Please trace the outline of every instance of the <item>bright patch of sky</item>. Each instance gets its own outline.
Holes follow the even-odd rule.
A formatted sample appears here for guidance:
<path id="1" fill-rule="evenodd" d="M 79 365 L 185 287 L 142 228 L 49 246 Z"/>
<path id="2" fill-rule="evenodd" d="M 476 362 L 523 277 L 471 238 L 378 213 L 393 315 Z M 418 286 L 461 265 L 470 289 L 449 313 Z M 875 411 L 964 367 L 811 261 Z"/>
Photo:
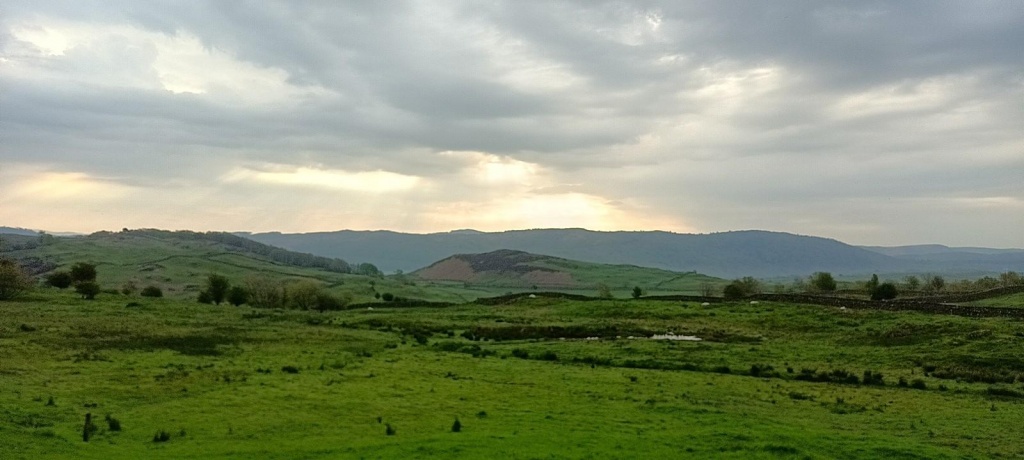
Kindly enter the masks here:
<path id="1" fill-rule="evenodd" d="M 486 2 L 436 1 L 388 2 L 75 2 L 11 0 L 0 19 L 0 225 L 82 232 L 126 227 L 293 232 L 362 229 L 428 232 L 465 228 L 496 230 L 547 227 L 695 232 L 762 229 L 832 237 L 855 244 L 941 244 L 1024 248 L 1024 139 L 1024 53 L 1024 3 L 1011 1 L 746 2 Z"/>

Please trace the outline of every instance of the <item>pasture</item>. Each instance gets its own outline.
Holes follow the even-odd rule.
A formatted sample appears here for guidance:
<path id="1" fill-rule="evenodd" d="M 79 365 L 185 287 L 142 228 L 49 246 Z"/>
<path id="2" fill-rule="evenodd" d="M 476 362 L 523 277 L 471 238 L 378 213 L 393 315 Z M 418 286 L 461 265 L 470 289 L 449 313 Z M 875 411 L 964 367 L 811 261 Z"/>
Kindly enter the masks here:
<path id="1" fill-rule="evenodd" d="M 494 306 L 471 304 L 431 309 L 377 308 L 324 313 L 201 305 L 178 299 L 144 299 L 108 295 L 90 303 L 66 293 L 42 290 L 21 301 L 0 303 L 0 458 L 619 458 L 626 457 L 803 458 L 990 458 L 1024 456 L 1016 426 L 1024 417 L 1024 329 L 1019 321 L 1000 318 L 973 319 L 908 312 L 846 311 L 825 307 L 769 303 L 693 304 L 623 300 L 582 302 L 524 297 Z M 701 337 L 701 341 L 649 340 L 648 334 L 670 332 Z M 96 427 L 88 443 L 82 440 L 85 413 L 91 413 Z"/>

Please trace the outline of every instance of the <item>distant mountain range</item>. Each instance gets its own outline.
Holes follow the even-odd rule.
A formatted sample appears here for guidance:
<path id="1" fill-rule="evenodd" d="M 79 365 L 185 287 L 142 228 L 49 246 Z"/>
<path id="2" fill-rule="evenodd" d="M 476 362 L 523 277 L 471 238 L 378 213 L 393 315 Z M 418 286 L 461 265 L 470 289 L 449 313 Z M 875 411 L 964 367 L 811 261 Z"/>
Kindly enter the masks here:
<path id="1" fill-rule="evenodd" d="M 856 247 L 833 239 L 764 231 L 740 231 L 706 234 L 681 234 L 657 231 L 639 232 L 634 231 L 602 232 L 579 229 L 539 229 L 498 232 L 482 232 L 467 230 L 428 234 L 411 234 L 386 231 L 345 231 L 296 234 L 269 233 L 241 234 L 254 240 L 292 250 L 331 257 L 371 261 L 385 272 L 417 270 L 454 254 L 473 254 L 508 249 L 596 263 L 636 265 L 682 272 L 693 271 L 714 276 L 729 278 L 743 276 L 768 277 L 803 276 L 818 271 L 827 271 L 837 275 L 924 273 L 976 275 L 1009 271 L 1024 271 L 1024 249 L 954 248 L 936 245 L 893 247 Z"/>

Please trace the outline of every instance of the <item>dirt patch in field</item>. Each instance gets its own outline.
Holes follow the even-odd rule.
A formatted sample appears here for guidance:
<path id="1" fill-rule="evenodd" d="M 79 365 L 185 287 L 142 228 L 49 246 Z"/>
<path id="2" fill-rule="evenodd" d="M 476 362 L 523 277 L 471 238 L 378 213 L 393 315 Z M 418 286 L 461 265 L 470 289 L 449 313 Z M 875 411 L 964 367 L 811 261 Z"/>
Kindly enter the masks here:
<path id="1" fill-rule="evenodd" d="M 437 281 L 461 281 L 466 282 L 476 280 L 477 274 L 469 262 L 460 258 L 452 257 L 439 262 L 421 270 L 416 274 L 423 279 Z"/>

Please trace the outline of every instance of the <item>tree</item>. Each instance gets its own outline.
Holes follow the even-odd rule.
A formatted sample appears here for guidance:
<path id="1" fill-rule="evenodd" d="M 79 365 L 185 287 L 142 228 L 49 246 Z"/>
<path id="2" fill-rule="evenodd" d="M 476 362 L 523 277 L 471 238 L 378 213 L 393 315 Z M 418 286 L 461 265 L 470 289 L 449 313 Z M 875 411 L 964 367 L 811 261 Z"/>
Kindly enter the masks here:
<path id="1" fill-rule="evenodd" d="M 871 278 L 865 285 L 867 292 L 870 294 L 874 293 L 875 289 L 877 289 L 879 285 L 879 279 L 877 274 L 872 274 Z"/>
<path id="2" fill-rule="evenodd" d="M 723 298 L 730 300 L 735 300 L 743 298 L 747 295 L 744 286 L 737 280 L 730 283 L 723 288 Z"/>
<path id="3" fill-rule="evenodd" d="M 197 301 L 203 304 L 212 304 L 213 302 L 212 296 L 208 290 L 203 290 L 198 294 Z"/>
<path id="4" fill-rule="evenodd" d="M 15 261 L 7 259 L 0 259 L 0 300 L 10 300 L 18 297 L 31 289 L 34 283 L 32 279 Z"/>
<path id="5" fill-rule="evenodd" d="M 910 275 L 904 278 L 904 284 L 906 285 L 907 289 L 911 291 L 915 291 L 919 289 L 920 285 L 920 279 L 916 276 Z"/>
<path id="6" fill-rule="evenodd" d="M 1024 278 L 1020 274 L 1013 271 L 1008 271 L 999 275 L 1000 283 L 1004 286 L 1011 286 L 1015 285 L 1024 284 Z"/>
<path id="7" fill-rule="evenodd" d="M 70 269 L 70 273 L 73 283 L 90 282 L 95 282 L 97 277 L 96 265 L 80 262 L 73 265 Z"/>
<path id="8" fill-rule="evenodd" d="M 835 291 L 837 284 L 830 272 L 818 272 L 811 276 L 810 284 L 818 291 L 823 292 L 830 292 Z"/>
<path id="9" fill-rule="evenodd" d="M 749 276 L 738 279 L 739 280 L 734 281 L 741 285 L 745 294 L 743 295 L 751 295 L 758 294 L 762 292 L 762 286 L 761 282 L 754 278 Z"/>
<path id="10" fill-rule="evenodd" d="M 71 274 L 67 271 L 57 271 L 47 275 L 46 280 L 45 279 L 47 285 L 60 289 L 66 289 L 72 285 L 73 281 Z"/>
<path id="11" fill-rule="evenodd" d="M 945 286 L 945 281 L 943 277 L 936 275 L 929 278 L 927 282 L 926 287 L 931 291 L 938 292 L 942 291 Z"/>
<path id="12" fill-rule="evenodd" d="M 712 297 L 715 295 L 716 291 L 715 285 L 709 282 L 705 281 L 700 283 L 699 288 L 700 293 L 702 297 Z"/>
<path id="13" fill-rule="evenodd" d="M 374 265 L 370 263 L 360 263 L 356 268 L 356 274 L 364 275 L 369 276 L 379 276 L 383 273 Z"/>
<path id="14" fill-rule="evenodd" d="M 875 287 L 871 293 L 871 300 L 887 300 L 896 299 L 898 292 L 896 285 L 890 282 L 884 282 Z"/>
<path id="15" fill-rule="evenodd" d="M 237 307 L 248 302 L 248 293 L 243 287 L 239 286 L 232 286 L 228 291 L 226 300 L 232 305 Z"/>
<path id="16" fill-rule="evenodd" d="M 632 290 L 631 294 L 634 299 L 639 299 L 643 294 L 643 290 L 639 286 L 635 286 Z"/>
<path id="17" fill-rule="evenodd" d="M 204 292 L 208 294 L 210 301 L 218 305 L 224 300 L 230 287 L 230 281 L 224 276 L 216 274 L 208 275 Z"/>
<path id="18" fill-rule="evenodd" d="M 100 286 L 96 283 L 92 281 L 83 281 L 85 282 L 80 282 L 75 285 L 75 291 L 84 299 L 89 300 L 93 300 L 101 291 Z"/>
<path id="19" fill-rule="evenodd" d="M 156 298 L 163 297 L 162 291 L 159 287 L 150 285 L 142 289 L 140 295 L 144 297 L 151 297 Z"/>
<path id="20" fill-rule="evenodd" d="M 597 295 L 599 298 L 608 299 L 613 298 L 612 292 L 608 285 L 601 283 L 596 284 Z"/>

